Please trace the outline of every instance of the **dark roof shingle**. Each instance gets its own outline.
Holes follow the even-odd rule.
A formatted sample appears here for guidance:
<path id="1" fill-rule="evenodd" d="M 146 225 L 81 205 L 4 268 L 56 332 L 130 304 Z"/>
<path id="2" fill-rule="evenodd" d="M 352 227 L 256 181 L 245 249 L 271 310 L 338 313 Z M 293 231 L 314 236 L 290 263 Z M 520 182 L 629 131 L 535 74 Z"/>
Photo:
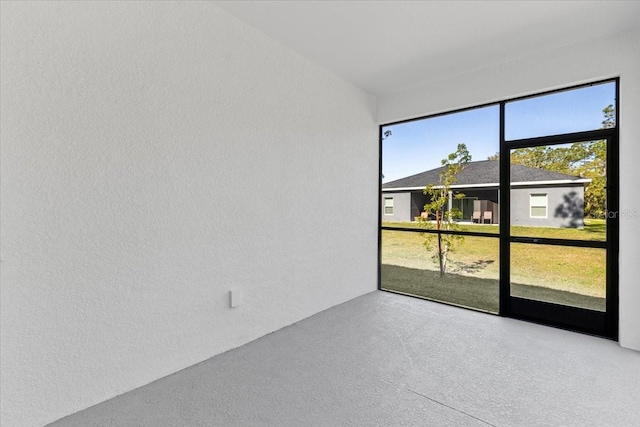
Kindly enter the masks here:
<path id="1" fill-rule="evenodd" d="M 499 161 L 495 160 L 486 160 L 467 163 L 461 172 L 457 175 L 455 185 L 464 185 L 495 184 L 499 183 Z M 517 164 L 511 164 L 511 174 L 512 182 L 548 181 L 567 180 L 576 180 L 581 178 L 579 177 L 541 169 L 533 168 Z M 382 189 L 397 188 L 403 188 L 424 187 L 430 184 L 437 185 L 439 182 L 439 174 L 446 168 L 443 166 L 438 168 L 389 182 L 382 185 Z"/>

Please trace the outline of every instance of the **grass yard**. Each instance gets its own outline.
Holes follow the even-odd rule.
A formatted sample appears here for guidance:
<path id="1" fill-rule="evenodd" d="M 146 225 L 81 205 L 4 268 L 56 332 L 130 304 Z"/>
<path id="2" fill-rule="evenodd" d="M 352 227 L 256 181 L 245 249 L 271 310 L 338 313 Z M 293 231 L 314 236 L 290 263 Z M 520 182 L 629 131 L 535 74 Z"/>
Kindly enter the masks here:
<path id="1" fill-rule="evenodd" d="M 499 240 L 495 238 L 468 236 L 449 255 L 448 274 L 440 279 L 438 272 L 438 263 L 433 251 L 427 251 L 423 245 L 426 235 L 418 233 L 382 230 L 382 288 L 417 295 L 489 311 L 497 311 L 499 267 Z M 512 280 L 511 295 L 581 307 L 604 310 L 606 266 L 606 250 L 600 249 L 512 243 Z M 591 240 L 605 240 L 604 221 L 589 221 L 583 230 L 527 227 L 513 227 L 512 235 Z M 497 233 L 499 227 L 488 225 L 463 225 L 458 228 L 464 230 Z M 419 226 L 412 223 L 384 223 L 391 226 Z"/>

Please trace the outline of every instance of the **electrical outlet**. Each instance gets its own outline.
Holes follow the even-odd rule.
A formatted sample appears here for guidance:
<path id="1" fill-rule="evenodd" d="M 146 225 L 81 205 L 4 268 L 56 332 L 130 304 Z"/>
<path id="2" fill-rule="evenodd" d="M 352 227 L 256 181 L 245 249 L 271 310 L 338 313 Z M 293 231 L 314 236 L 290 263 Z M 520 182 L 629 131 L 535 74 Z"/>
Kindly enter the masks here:
<path id="1" fill-rule="evenodd" d="M 235 308 L 242 304 L 242 293 L 240 290 L 236 289 L 231 289 L 229 292 L 229 298 L 230 306 L 231 308 Z"/>

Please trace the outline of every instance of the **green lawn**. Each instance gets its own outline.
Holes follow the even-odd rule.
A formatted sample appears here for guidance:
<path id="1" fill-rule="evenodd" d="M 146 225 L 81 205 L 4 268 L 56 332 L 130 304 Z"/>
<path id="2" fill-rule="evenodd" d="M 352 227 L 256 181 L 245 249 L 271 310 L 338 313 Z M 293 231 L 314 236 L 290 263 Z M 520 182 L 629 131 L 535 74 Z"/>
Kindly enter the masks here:
<path id="1" fill-rule="evenodd" d="M 417 233 L 382 230 L 382 240 L 383 288 L 427 297 L 490 311 L 497 311 L 497 292 L 499 272 L 499 258 L 498 239 L 469 236 L 450 254 L 448 273 L 445 278 L 439 278 L 437 259 L 423 247 L 425 235 Z M 511 251 L 512 257 L 512 294 L 547 301 L 592 308 L 603 306 L 605 297 L 606 253 L 604 249 L 568 247 L 512 243 Z M 569 229 L 526 227 L 513 227 L 512 235 L 593 240 L 605 240 L 604 221 L 588 221 L 584 229 Z M 491 225 L 462 225 L 462 230 L 498 233 L 498 227 Z M 384 223 L 391 226 L 418 227 L 416 223 Z"/>

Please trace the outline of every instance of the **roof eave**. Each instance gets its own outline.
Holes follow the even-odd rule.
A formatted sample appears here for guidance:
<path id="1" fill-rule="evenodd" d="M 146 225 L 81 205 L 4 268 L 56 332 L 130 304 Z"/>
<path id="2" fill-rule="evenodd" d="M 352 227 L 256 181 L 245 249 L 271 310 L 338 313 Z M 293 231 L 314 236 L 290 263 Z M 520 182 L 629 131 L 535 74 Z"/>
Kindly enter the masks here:
<path id="1" fill-rule="evenodd" d="M 532 181 L 512 182 L 511 186 L 517 187 L 538 186 L 558 185 L 559 186 L 564 185 L 587 184 L 592 182 L 592 180 L 588 178 L 580 178 L 578 179 Z M 474 188 L 499 188 L 499 183 L 484 183 L 482 184 L 455 184 L 450 186 L 451 189 Z M 399 187 L 383 188 L 381 192 L 413 191 L 424 190 L 424 185 L 419 187 Z M 440 185 L 438 186 L 433 186 L 434 189 L 441 189 L 444 187 Z"/>

